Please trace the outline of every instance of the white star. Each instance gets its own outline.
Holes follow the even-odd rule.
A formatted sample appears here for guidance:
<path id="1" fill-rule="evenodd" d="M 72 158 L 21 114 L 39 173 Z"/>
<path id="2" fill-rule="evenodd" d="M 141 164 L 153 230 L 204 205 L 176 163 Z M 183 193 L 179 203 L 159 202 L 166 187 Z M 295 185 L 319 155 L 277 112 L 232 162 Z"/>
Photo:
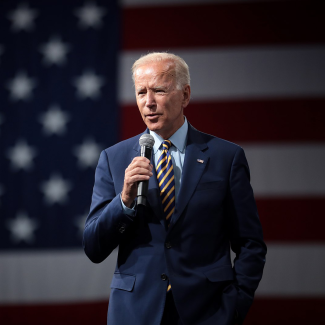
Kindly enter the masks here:
<path id="1" fill-rule="evenodd" d="M 70 48 L 68 44 L 64 44 L 58 37 L 52 37 L 48 42 L 40 47 L 40 52 L 44 55 L 43 62 L 48 65 L 56 64 L 59 65 L 64 64 L 66 61 L 66 56 L 69 49 Z"/>
<path id="2" fill-rule="evenodd" d="M 88 213 L 86 212 L 82 215 L 78 215 L 80 216 L 76 217 L 74 223 L 77 228 L 78 228 L 78 232 L 79 236 L 81 236 L 82 237 L 84 229 L 86 218 L 87 220 Z"/>
<path id="3" fill-rule="evenodd" d="M 11 163 L 11 167 L 15 170 L 23 169 L 26 170 L 30 170 L 33 166 L 33 160 L 36 155 L 37 150 L 27 144 L 25 140 L 18 140 L 14 147 L 10 148 L 7 152 L 7 157 L 10 159 Z"/>
<path id="4" fill-rule="evenodd" d="M 47 181 L 42 183 L 41 187 L 41 191 L 43 192 L 45 196 L 44 198 L 46 202 L 46 203 L 51 204 L 58 203 L 63 204 L 67 202 L 68 197 L 67 195 L 69 191 L 70 191 L 72 187 L 70 182 L 63 179 L 60 175 L 55 174 L 51 176 L 51 178 Z"/>
<path id="5" fill-rule="evenodd" d="M 75 10 L 75 14 L 79 19 L 79 26 L 82 28 L 86 28 L 91 27 L 96 28 L 100 28 L 102 24 L 102 19 L 106 12 L 105 8 L 97 6 L 94 2 L 89 2 L 84 5 L 84 6 L 80 8 Z"/>
<path id="6" fill-rule="evenodd" d="M 100 88 L 104 83 L 104 78 L 97 76 L 91 71 L 85 71 L 81 76 L 75 79 L 74 84 L 77 88 L 77 97 L 78 97 L 82 99 L 89 97 L 87 98 L 97 99 L 100 95 Z"/>
<path id="7" fill-rule="evenodd" d="M 95 141 L 89 138 L 84 140 L 83 144 L 74 148 L 74 153 L 77 157 L 78 159 L 78 163 L 81 168 L 95 167 L 98 161 L 99 156 L 102 149 L 101 148 Z"/>
<path id="8" fill-rule="evenodd" d="M 59 106 L 57 105 L 52 105 L 47 112 L 44 113 L 40 115 L 39 120 L 43 125 L 43 132 L 47 135 L 57 134 L 58 135 L 63 135 L 66 131 L 66 125 L 70 118 L 69 119 L 69 114 L 61 110 Z"/>
<path id="9" fill-rule="evenodd" d="M 19 5 L 17 9 L 13 11 L 8 14 L 8 19 L 12 20 L 12 24 L 11 29 L 15 32 L 22 30 L 31 31 L 34 27 L 34 20 L 38 14 L 36 10 L 31 10 L 33 9 L 28 8 L 28 5 L 23 3 Z"/>
<path id="10" fill-rule="evenodd" d="M 7 87 L 10 91 L 10 98 L 15 101 L 22 100 L 29 100 L 32 96 L 32 89 L 35 88 L 36 82 L 34 79 L 30 78 L 24 72 L 20 72 L 16 74 L 16 75 L 11 81 L 7 82 Z"/>
<path id="11" fill-rule="evenodd" d="M 35 237 L 34 236 L 34 232 L 38 227 L 38 223 L 34 220 L 30 219 L 26 213 L 24 212 L 19 212 L 16 217 L 15 219 L 8 220 L 7 223 L 7 227 L 11 232 L 11 237 L 13 241 L 17 243 L 23 241 L 30 244 L 34 241 Z"/>

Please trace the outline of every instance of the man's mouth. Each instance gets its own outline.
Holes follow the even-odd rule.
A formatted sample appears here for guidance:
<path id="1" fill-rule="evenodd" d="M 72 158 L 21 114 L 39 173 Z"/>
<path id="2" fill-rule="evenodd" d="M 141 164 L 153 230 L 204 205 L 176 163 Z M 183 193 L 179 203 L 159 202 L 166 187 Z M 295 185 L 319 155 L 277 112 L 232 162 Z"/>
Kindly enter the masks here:
<path id="1" fill-rule="evenodd" d="M 148 114 L 147 113 L 146 118 L 150 120 L 158 118 L 161 114 Z"/>

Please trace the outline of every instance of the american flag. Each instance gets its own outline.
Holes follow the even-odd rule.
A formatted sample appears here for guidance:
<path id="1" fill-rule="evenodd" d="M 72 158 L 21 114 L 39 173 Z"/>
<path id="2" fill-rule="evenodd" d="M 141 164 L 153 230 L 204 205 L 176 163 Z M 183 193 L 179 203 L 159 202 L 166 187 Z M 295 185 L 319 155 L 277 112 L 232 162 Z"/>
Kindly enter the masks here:
<path id="1" fill-rule="evenodd" d="M 81 236 L 84 220 L 89 208 L 95 168 L 100 150 L 143 131 L 145 127 L 136 107 L 130 69 L 134 60 L 150 51 L 167 51 L 180 55 L 189 65 L 191 74 L 192 98 L 184 113 L 192 125 L 200 130 L 237 143 L 244 147 L 250 167 L 253 186 L 266 241 L 269 248 L 264 276 L 256 293 L 256 298 L 245 323 L 249 325 L 294 324 L 320 324 L 324 320 L 325 290 L 325 216 L 324 212 L 325 190 L 325 7 L 324 1 L 242 0 L 124 0 L 120 2 L 95 0 L 83 1 L 35 0 L 29 1 L 1 0 L 0 6 L 0 325 L 26 324 L 105 324 L 111 277 L 115 266 L 116 250 L 103 264 L 93 265 L 85 256 L 81 247 Z"/>

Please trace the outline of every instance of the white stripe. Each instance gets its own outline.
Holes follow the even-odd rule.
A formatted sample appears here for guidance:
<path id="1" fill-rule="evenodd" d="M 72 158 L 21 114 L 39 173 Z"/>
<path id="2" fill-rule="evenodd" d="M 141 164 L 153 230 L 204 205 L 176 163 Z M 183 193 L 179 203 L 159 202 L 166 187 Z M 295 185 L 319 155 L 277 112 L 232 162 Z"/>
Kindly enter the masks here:
<path id="1" fill-rule="evenodd" d="M 85 256 L 83 252 L 77 250 L 65 252 L 59 251 L 41 252 L 0 253 L 0 304 L 7 304 L 36 303 L 75 302 L 108 299 L 110 291 L 110 284 L 114 270 L 117 251 L 114 251 L 112 255 L 102 263 L 98 265 L 92 264 Z M 288 296 L 292 295 L 309 296 L 325 296 L 325 245 L 303 245 L 269 244 L 264 275 L 257 292 L 257 296 Z"/>
<path id="2" fill-rule="evenodd" d="M 283 98 L 292 97 L 317 97 L 325 95 L 325 46 L 313 46 L 287 47 L 264 47 L 227 49 L 173 50 L 172 52 L 184 58 L 190 68 L 191 78 L 192 101 L 197 101 L 218 99 L 273 98 L 279 97 Z M 119 78 L 119 94 L 120 102 L 124 104 L 131 103 L 135 104 L 134 88 L 131 77 L 131 69 L 133 62 L 148 50 L 123 52 L 120 59 Z"/>
<path id="3" fill-rule="evenodd" d="M 243 146 L 245 151 L 251 172 L 251 182 L 256 196 L 294 196 L 325 195 L 325 144 L 308 144 L 304 145 L 284 144 L 269 145 L 265 144 L 259 145 L 250 145 L 247 144 Z"/>
<path id="4" fill-rule="evenodd" d="M 325 245 L 297 245 L 273 244 L 268 246 L 268 251 L 266 259 L 266 264 L 263 278 L 257 291 L 257 296 L 325 296 Z"/>
<path id="5" fill-rule="evenodd" d="M 110 285 L 116 262 L 117 249 L 101 264 L 93 264 L 80 249 L 67 251 L 20 252 L 0 253 L 0 304 L 21 303 L 38 303 L 65 302 L 97 300 L 107 300 L 110 292 Z"/>
<path id="6" fill-rule="evenodd" d="M 248 2 L 252 3 L 257 2 L 269 2 L 282 1 L 283 3 L 283 0 L 121 0 L 121 3 L 122 7 L 131 7 L 148 6 L 169 5 L 167 6 L 174 5 L 183 5 L 198 4 L 200 5 L 205 4 L 209 4 L 214 3 L 212 4 L 221 3 L 239 3 Z M 296 1 L 294 0 L 286 0 L 287 2 L 290 1 Z"/>

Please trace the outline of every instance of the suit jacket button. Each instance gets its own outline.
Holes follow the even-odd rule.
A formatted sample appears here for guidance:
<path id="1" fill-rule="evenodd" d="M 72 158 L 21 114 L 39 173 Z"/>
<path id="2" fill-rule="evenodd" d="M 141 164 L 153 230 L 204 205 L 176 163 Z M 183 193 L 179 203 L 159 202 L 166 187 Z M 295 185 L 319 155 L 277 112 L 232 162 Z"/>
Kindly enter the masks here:
<path id="1" fill-rule="evenodd" d="M 166 248 L 168 249 L 172 248 L 171 242 L 166 242 L 165 245 Z"/>
<path id="2" fill-rule="evenodd" d="M 120 234 L 121 233 L 124 233 L 125 231 L 125 227 L 123 226 L 122 225 L 119 229 Z"/>
<path id="3" fill-rule="evenodd" d="M 161 278 L 164 282 L 165 281 L 168 279 L 167 275 L 163 273 L 162 275 L 161 273 Z"/>

